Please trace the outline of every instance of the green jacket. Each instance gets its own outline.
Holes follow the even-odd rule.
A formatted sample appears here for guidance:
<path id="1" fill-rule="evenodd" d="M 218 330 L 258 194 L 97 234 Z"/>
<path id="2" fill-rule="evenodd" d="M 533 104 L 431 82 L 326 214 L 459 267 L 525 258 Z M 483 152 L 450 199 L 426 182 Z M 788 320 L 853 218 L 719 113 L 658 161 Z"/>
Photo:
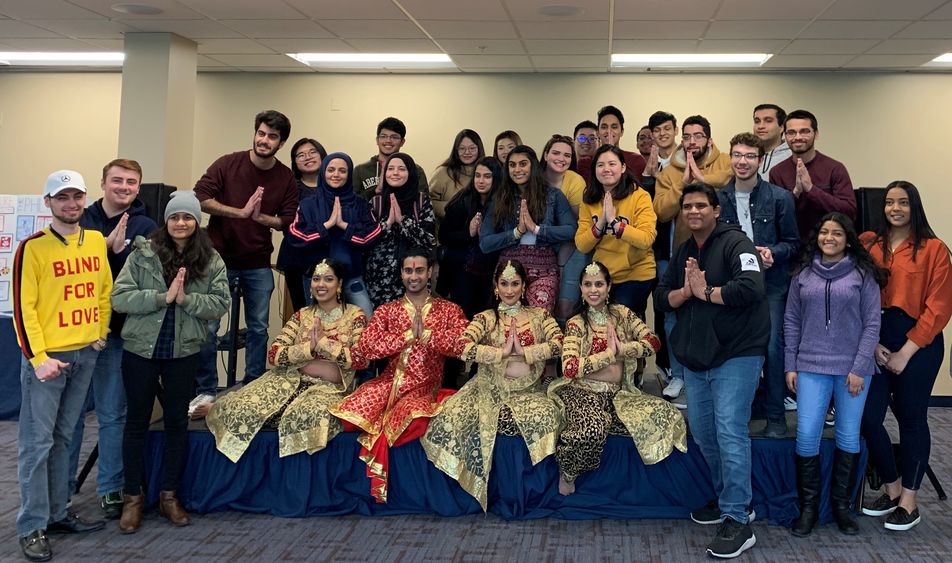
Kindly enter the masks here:
<path id="1" fill-rule="evenodd" d="M 168 286 L 164 279 L 161 263 L 149 240 L 139 235 L 135 240 L 133 252 L 128 257 L 113 286 L 112 299 L 113 309 L 128 314 L 122 332 L 125 350 L 146 358 L 152 358 L 154 349 L 168 306 L 165 300 Z M 186 279 L 185 298 L 181 305 L 176 305 L 174 357 L 179 358 L 198 353 L 208 333 L 207 321 L 221 318 L 230 307 L 230 295 L 225 264 L 216 251 L 205 275 L 199 279 Z"/>

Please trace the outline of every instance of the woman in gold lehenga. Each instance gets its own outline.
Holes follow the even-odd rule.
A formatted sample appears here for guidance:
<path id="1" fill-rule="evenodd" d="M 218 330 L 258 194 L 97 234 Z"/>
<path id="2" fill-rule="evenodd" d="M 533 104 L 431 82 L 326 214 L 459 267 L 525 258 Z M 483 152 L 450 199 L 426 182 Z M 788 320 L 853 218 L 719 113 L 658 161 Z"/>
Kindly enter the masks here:
<path id="1" fill-rule="evenodd" d="M 461 360 L 479 363 L 477 375 L 443 403 L 442 413 L 432 419 L 421 442 L 428 457 L 438 468 L 452 477 L 486 509 L 488 483 L 496 435 L 522 436 L 534 465 L 554 452 L 561 417 L 556 404 L 545 395 L 540 381 L 547 359 L 561 354 L 562 334 L 556 322 L 544 309 L 528 306 L 524 296 L 527 273 L 518 261 L 504 261 L 497 266 L 493 277 L 499 307 L 476 314 L 461 337 L 464 343 Z"/>
<path id="2" fill-rule="evenodd" d="M 353 390 L 355 370 L 367 368 L 367 361 L 356 353 L 356 344 L 367 323 L 365 315 L 359 307 L 341 302 L 341 291 L 344 269 L 339 263 L 326 259 L 316 265 L 311 282 L 311 291 L 315 303 L 294 313 L 270 348 L 269 361 L 276 367 L 245 387 L 221 397 L 214 405 L 207 418 L 208 427 L 216 439 L 217 449 L 236 463 L 246 450 L 255 434 L 264 426 L 276 426 L 279 434 L 279 456 L 284 457 L 304 451 L 312 454 L 320 450 L 342 430 L 341 422 L 327 412 L 327 407 L 336 403 Z"/>
<path id="3" fill-rule="evenodd" d="M 564 496 L 575 492 L 575 477 L 598 468 L 607 435 L 631 435 L 644 463 L 654 464 L 667 457 L 674 448 L 686 453 L 686 425 L 683 417 L 677 409 L 665 401 L 643 393 L 636 388 L 633 381 L 638 359 L 654 354 L 660 346 L 658 339 L 628 307 L 608 302 L 611 280 L 607 267 L 595 261 L 583 270 L 580 281 L 582 298 L 581 313 L 567 322 L 562 361 L 564 378 L 549 386 L 548 394 L 561 405 L 566 424 L 559 437 L 556 455 L 560 470 L 559 490 Z"/>

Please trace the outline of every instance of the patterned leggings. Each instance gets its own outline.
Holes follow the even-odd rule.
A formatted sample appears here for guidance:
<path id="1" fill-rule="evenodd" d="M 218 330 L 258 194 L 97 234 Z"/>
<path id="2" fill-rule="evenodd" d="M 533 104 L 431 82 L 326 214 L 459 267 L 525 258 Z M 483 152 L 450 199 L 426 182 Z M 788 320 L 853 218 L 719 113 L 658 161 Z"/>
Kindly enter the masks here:
<path id="1" fill-rule="evenodd" d="M 519 261 L 527 271 L 526 297 L 530 306 L 543 308 L 550 313 L 554 311 L 559 289 L 559 269 L 557 257 L 554 251 L 551 247 L 529 245 L 518 245 L 504 251 L 500 257 L 500 263 L 509 260 Z"/>
<path id="2" fill-rule="evenodd" d="M 629 432 L 616 414 L 613 399 L 618 390 L 618 385 L 604 384 L 613 388 L 605 391 L 594 391 L 572 384 L 561 388 L 557 391 L 565 406 L 566 426 L 560 435 L 555 455 L 562 475 L 567 481 L 573 481 L 580 474 L 595 470 L 599 467 L 601 455 L 608 435 L 628 436 Z"/>

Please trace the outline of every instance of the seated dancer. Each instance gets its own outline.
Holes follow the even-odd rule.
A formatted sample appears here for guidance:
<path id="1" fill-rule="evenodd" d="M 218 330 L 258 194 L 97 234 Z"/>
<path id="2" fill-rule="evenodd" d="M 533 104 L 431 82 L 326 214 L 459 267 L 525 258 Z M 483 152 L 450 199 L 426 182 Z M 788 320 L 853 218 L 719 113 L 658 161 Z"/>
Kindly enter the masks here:
<path id="1" fill-rule="evenodd" d="M 324 448 L 342 429 L 341 423 L 327 412 L 328 406 L 335 404 L 353 390 L 355 370 L 367 368 L 367 361 L 354 349 L 367 323 L 366 317 L 359 306 L 343 303 L 342 292 L 346 271 L 342 263 L 325 259 L 315 266 L 309 289 L 315 303 L 295 312 L 271 346 L 268 356 L 273 368 L 260 378 L 245 386 L 220 398 L 213 406 L 207 418 L 208 428 L 215 437 L 218 450 L 234 462 L 238 462 L 261 427 L 276 427 L 279 435 L 279 456 L 284 457 L 305 451 L 312 454 Z"/>
<path id="2" fill-rule="evenodd" d="M 547 359 L 561 355 L 562 334 L 555 320 L 545 309 L 528 306 L 525 294 L 527 274 L 521 262 L 506 260 L 499 263 L 493 275 L 498 307 L 478 313 L 462 335 L 462 360 L 479 364 L 477 375 L 443 403 L 442 412 L 434 418 L 421 442 L 428 457 L 438 468 L 458 481 L 463 489 L 479 501 L 485 511 L 487 507 L 487 491 L 496 435 L 523 436 L 534 466 L 553 453 L 561 420 L 558 408 L 545 394 L 540 381 Z"/>
<path id="3" fill-rule="evenodd" d="M 566 496 L 575 492 L 575 480 L 580 474 L 597 469 L 606 439 L 609 434 L 631 436 L 645 464 L 654 464 L 666 458 L 674 448 L 686 453 L 686 424 L 678 409 L 666 401 L 641 392 L 635 385 L 636 360 L 656 353 L 660 347 L 659 340 L 632 310 L 608 299 L 612 284 L 608 268 L 600 262 L 594 262 L 585 267 L 580 277 L 582 299 L 580 314 L 567 321 L 562 360 L 564 377 L 549 387 L 547 394 L 562 405 L 566 424 L 559 437 L 556 454 L 560 471 L 559 492 Z"/>
<path id="4" fill-rule="evenodd" d="M 340 419 L 358 427 L 364 432 L 358 439 L 362 446 L 360 457 L 368 464 L 367 473 L 371 480 L 371 491 L 378 502 L 386 502 L 388 469 L 388 448 L 418 438 L 425 430 L 426 422 L 440 410 L 438 392 L 442 382 L 444 356 L 458 356 L 460 351 L 460 337 L 468 321 L 459 306 L 446 300 L 431 296 L 427 284 L 432 273 L 433 259 L 427 249 L 415 247 L 405 251 L 400 261 L 405 294 L 401 299 L 381 305 L 375 312 L 357 346 L 357 354 L 370 360 L 389 358 L 389 363 L 381 375 L 363 384 L 351 395 L 327 410 Z"/>

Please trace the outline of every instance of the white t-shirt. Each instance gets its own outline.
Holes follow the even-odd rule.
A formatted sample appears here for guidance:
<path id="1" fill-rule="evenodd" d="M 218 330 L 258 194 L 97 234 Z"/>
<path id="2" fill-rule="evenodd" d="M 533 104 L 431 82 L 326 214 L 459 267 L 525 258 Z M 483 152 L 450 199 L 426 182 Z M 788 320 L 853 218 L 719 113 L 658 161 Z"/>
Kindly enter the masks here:
<path id="1" fill-rule="evenodd" d="M 739 223 L 742 229 L 752 242 L 754 238 L 752 224 L 750 197 L 750 192 L 743 192 L 739 190 L 735 192 L 735 199 Z"/>

